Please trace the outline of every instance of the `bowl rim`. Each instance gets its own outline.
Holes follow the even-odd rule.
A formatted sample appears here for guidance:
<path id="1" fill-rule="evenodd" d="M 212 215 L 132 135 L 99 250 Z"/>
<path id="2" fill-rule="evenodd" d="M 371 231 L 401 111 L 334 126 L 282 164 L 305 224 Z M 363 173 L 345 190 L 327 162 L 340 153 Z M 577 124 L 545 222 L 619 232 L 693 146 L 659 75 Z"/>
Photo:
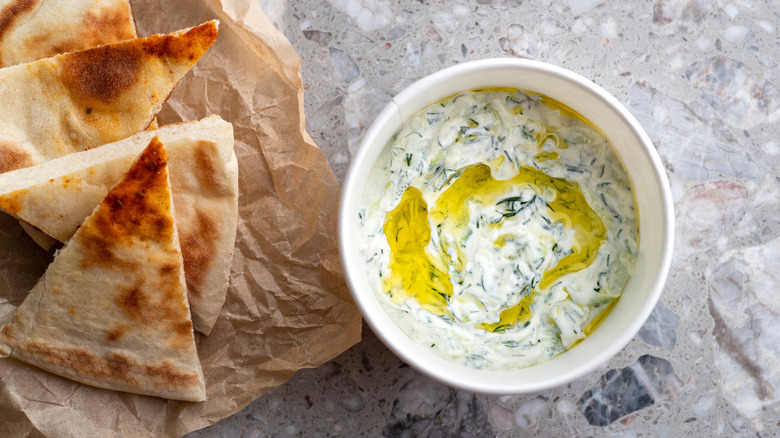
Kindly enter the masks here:
<path id="1" fill-rule="evenodd" d="M 395 354 L 418 371 L 442 383 L 465 390 L 488 394 L 516 394 L 541 391 L 566 384 L 601 366 L 626 346 L 646 321 L 659 299 L 668 275 L 672 257 L 674 230 L 674 215 L 671 191 L 664 167 L 648 135 L 630 112 L 613 96 L 597 84 L 578 74 L 558 66 L 540 61 L 512 58 L 490 58 L 460 64 L 443 69 L 415 81 L 391 99 L 368 128 L 351 162 L 343 184 L 338 216 L 338 235 L 340 258 L 349 290 L 364 319 L 378 338 Z M 437 356 L 422 359 L 413 353 L 425 348 L 409 338 L 392 320 L 380 305 L 372 290 L 360 292 L 365 286 L 355 277 L 363 275 L 362 266 L 351 266 L 353 244 L 357 240 L 348 216 L 359 208 L 364 187 L 358 179 L 361 168 L 374 166 L 378 156 L 387 146 L 371 146 L 388 125 L 394 123 L 402 124 L 413 114 L 437 100 L 425 99 L 426 103 L 404 116 L 401 109 L 404 103 L 426 95 L 431 87 L 442 81 L 492 69 L 521 69 L 549 75 L 574 84 L 609 107 L 636 138 L 658 186 L 663 217 L 663 230 L 660 259 L 647 298 L 640 311 L 616 340 L 580 365 L 545 380 L 517 382 L 503 380 L 527 372 L 538 365 L 512 370 L 478 370 L 454 363 L 450 373 L 438 373 L 429 369 L 428 362 L 447 361 Z M 504 382 L 499 385 L 465 375 L 491 375 L 491 382 Z M 408 341 L 399 340 L 399 331 Z M 562 354 L 576 350 L 571 348 Z M 382 314 L 376 313 L 378 306 Z M 365 162 L 373 157 L 372 163 Z"/>

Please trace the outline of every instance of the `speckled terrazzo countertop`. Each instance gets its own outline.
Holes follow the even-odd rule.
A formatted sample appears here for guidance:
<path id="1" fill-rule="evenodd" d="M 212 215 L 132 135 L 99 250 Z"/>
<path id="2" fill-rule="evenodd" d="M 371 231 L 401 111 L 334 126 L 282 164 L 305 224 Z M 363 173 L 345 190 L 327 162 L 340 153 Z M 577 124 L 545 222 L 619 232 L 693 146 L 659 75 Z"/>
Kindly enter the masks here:
<path id="1" fill-rule="evenodd" d="M 410 83 L 430 73 L 460 62 L 491 57 L 524 57 L 557 64 L 594 80 L 625 104 L 649 133 L 666 167 L 674 197 L 677 225 L 673 266 L 659 304 L 636 338 L 609 363 L 570 385 L 541 393 L 502 397 L 474 394 L 449 388 L 420 375 L 388 351 L 366 326 L 362 342 L 322 367 L 300 371 L 287 383 L 258 399 L 241 412 L 206 429 L 192 433 L 192 437 L 393 436 L 780 436 L 780 155 L 780 0 L 636 0 L 608 2 L 603 0 L 402 0 L 259 0 L 264 9 L 301 55 L 307 128 L 342 181 L 363 132 L 390 98 Z"/>

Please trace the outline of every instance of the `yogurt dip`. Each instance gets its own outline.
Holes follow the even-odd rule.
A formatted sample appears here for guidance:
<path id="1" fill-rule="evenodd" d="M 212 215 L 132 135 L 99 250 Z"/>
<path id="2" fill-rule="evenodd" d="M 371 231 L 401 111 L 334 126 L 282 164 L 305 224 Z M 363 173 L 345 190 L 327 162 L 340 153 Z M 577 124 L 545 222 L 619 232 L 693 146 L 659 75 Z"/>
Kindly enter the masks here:
<path id="1" fill-rule="evenodd" d="M 607 139 L 586 120 L 563 105 L 548 98 L 511 89 L 489 89 L 461 93 L 424 108 L 406 122 L 380 156 L 365 191 L 359 214 L 361 249 L 371 286 L 387 312 L 409 337 L 448 359 L 477 369 L 514 369 L 535 365 L 569 349 L 593 331 L 613 307 L 634 269 L 638 248 L 636 207 L 629 177 Z"/>

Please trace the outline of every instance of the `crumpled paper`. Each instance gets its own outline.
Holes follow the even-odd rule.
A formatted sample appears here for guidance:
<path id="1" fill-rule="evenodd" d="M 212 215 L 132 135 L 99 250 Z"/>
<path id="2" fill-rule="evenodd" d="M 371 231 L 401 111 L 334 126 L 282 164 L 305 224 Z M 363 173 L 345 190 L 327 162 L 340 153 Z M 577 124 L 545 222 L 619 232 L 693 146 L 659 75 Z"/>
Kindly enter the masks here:
<path id="1" fill-rule="evenodd" d="M 300 59 L 285 37 L 266 19 L 256 0 L 140 0 L 132 2 L 140 36 L 166 33 L 214 19 L 220 20 L 218 40 L 179 84 L 158 117 L 160 125 L 187 120 L 197 120 L 214 112 L 234 124 L 235 148 L 239 164 L 239 222 L 228 297 L 213 332 L 208 337 L 195 334 L 207 385 L 207 401 L 200 403 L 180 402 L 95 388 L 62 378 L 10 358 L 0 358 L 0 436 L 134 436 L 177 436 L 207 426 L 242 409 L 253 400 L 289 379 L 298 369 L 319 366 L 360 341 L 361 320 L 344 281 L 338 256 L 336 225 L 340 187 L 326 159 L 305 131 Z M 51 261 L 53 255 L 38 248 L 11 217 L 0 214 L 0 325 L 6 322 Z"/>

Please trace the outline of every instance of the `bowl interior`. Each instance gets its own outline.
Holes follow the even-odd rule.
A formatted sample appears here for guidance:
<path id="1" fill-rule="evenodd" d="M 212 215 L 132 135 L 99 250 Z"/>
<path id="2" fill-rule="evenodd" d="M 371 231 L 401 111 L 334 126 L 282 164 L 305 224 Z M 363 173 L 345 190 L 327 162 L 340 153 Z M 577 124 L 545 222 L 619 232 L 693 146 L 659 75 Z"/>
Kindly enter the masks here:
<path id="1" fill-rule="evenodd" d="M 569 382 L 601 365 L 626 345 L 644 323 L 658 300 L 670 263 L 673 232 L 673 211 L 670 192 L 664 170 L 652 144 L 636 120 L 616 99 L 590 81 L 569 71 L 541 62 L 513 59 L 493 59 L 462 64 L 436 73 L 413 84 L 396 96 L 381 113 L 367 132 L 358 152 L 354 157 L 343 188 L 339 221 L 340 251 L 348 283 L 356 303 L 373 330 L 391 350 L 416 369 L 448 385 L 482 393 L 509 394 L 543 390 Z M 500 86 L 516 88 L 545 95 L 564 103 L 599 127 L 611 141 L 631 178 L 637 202 L 640 243 L 636 271 L 625 287 L 624 293 L 611 313 L 592 334 L 576 346 L 550 360 L 531 367 L 508 371 L 492 371 L 476 370 L 447 361 L 413 341 L 394 323 L 380 305 L 365 276 L 358 244 L 358 212 L 366 184 L 379 155 L 403 122 L 425 106 L 461 91 Z"/>

